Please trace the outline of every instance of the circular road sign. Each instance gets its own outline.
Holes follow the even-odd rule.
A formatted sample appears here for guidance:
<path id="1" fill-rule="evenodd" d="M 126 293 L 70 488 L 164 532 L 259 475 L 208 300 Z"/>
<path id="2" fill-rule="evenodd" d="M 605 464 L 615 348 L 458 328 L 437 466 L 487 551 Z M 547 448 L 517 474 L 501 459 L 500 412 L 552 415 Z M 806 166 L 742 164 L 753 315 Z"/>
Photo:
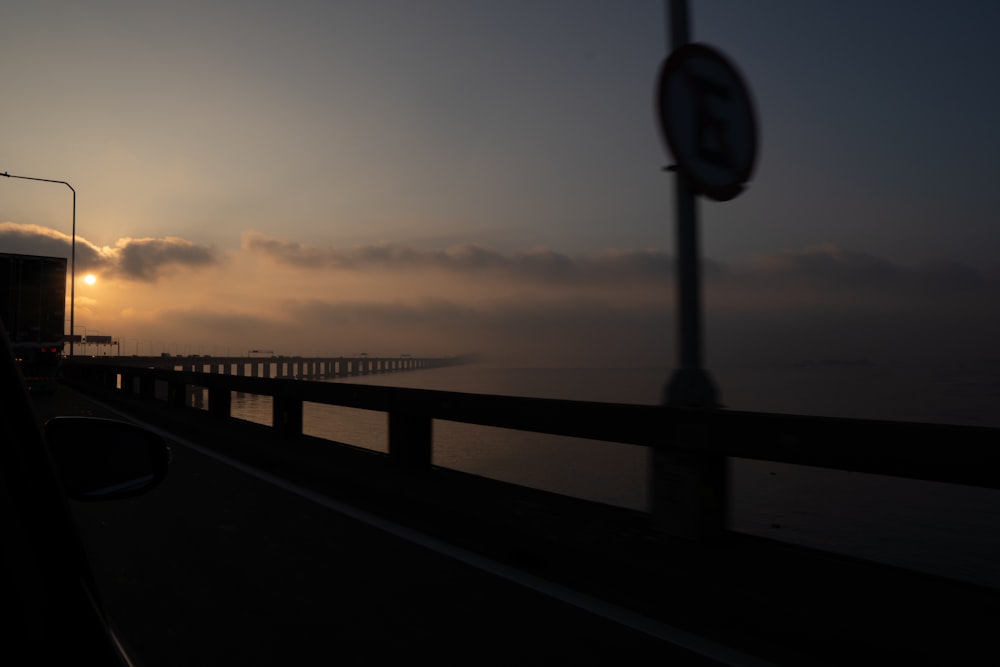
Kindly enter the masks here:
<path id="1" fill-rule="evenodd" d="M 757 154 L 757 121 L 751 97 L 741 75 L 725 56 L 715 49 L 704 44 L 688 43 L 674 50 L 662 65 L 658 79 L 657 104 L 661 132 L 679 170 L 688 177 L 694 189 L 713 200 L 724 201 L 734 198 L 743 190 L 752 173 Z"/>

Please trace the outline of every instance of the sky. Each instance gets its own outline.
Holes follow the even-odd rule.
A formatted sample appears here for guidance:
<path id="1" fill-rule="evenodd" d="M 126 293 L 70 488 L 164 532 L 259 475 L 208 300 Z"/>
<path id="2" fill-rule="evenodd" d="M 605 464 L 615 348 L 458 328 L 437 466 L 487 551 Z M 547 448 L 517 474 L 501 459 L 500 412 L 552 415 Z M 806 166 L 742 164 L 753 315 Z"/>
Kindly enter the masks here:
<path id="1" fill-rule="evenodd" d="M 76 192 L 75 332 L 114 336 L 123 354 L 243 354 L 255 348 L 282 354 L 444 355 L 477 353 L 501 363 L 525 365 L 675 366 L 673 187 L 653 101 L 658 71 L 669 50 L 665 2 L 648 0 L 404 0 L 324 2 L 45 0 L 0 7 L 0 173 L 67 181 Z M 769 2 L 691 0 L 691 38 L 720 49 L 737 65 L 749 86 L 758 118 L 760 151 L 747 190 L 729 202 L 699 201 L 707 365 L 859 360 L 924 363 L 997 359 L 1000 336 L 1000 165 L 1000 91 L 998 87 L 1000 4 L 992 1 Z M 0 251 L 69 256 L 73 192 L 61 184 L 0 177 Z"/>

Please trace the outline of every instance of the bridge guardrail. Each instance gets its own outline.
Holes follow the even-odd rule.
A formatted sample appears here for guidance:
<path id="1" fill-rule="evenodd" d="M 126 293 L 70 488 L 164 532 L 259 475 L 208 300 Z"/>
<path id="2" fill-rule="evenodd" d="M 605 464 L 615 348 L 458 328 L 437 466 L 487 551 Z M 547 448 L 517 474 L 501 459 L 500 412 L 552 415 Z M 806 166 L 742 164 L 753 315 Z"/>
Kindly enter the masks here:
<path id="1" fill-rule="evenodd" d="M 389 429 L 388 458 L 392 464 L 414 469 L 432 466 L 432 422 L 436 419 L 478 425 L 597 440 L 650 448 L 657 455 L 669 457 L 668 471 L 653 472 L 653 514 L 694 514 L 697 525 L 677 528 L 676 533 L 702 535 L 719 529 L 728 488 L 721 464 L 728 456 L 920 480 L 1000 489 L 1000 428 L 699 409 L 502 396 L 303 380 L 258 378 L 217 373 L 137 367 L 91 360 L 68 363 L 64 372 L 73 379 L 154 398 L 156 381 L 166 383 L 168 402 L 182 408 L 188 387 L 202 387 L 208 390 L 208 409 L 215 417 L 230 418 L 232 391 L 268 396 L 273 398 L 272 427 L 289 436 L 302 435 L 304 402 L 309 402 L 378 411 L 388 414 Z M 688 499 L 677 499 L 677 487 L 687 486 Z M 666 506 L 656 498 L 669 498 Z"/>

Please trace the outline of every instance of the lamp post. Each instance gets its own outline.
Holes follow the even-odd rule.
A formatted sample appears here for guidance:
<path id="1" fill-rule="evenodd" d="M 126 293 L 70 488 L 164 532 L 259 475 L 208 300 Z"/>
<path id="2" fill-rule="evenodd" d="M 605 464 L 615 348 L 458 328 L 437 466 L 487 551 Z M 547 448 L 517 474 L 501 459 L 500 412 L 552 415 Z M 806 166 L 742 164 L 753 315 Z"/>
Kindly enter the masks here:
<path id="1" fill-rule="evenodd" d="M 61 180 L 50 179 L 22 176 L 10 174 L 3 171 L 0 175 L 5 177 L 12 178 L 62 184 L 68 187 L 73 193 L 72 225 L 71 250 L 71 291 L 70 324 L 70 357 L 74 357 L 74 326 L 75 304 L 75 252 L 76 208 L 76 190 L 68 182 Z"/>

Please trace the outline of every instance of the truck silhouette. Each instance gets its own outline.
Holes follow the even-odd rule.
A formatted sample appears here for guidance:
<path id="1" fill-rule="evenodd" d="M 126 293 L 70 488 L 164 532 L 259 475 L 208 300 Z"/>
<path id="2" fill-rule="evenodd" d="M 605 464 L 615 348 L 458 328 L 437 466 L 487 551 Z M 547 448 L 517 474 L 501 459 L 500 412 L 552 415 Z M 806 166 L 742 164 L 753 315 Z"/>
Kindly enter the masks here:
<path id="1" fill-rule="evenodd" d="M 52 391 L 59 373 L 65 339 L 66 277 L 67 259 L 59 257 L 0 253 L 0 315 L 11 341 L 12 350 L 30 391 Z"/>

